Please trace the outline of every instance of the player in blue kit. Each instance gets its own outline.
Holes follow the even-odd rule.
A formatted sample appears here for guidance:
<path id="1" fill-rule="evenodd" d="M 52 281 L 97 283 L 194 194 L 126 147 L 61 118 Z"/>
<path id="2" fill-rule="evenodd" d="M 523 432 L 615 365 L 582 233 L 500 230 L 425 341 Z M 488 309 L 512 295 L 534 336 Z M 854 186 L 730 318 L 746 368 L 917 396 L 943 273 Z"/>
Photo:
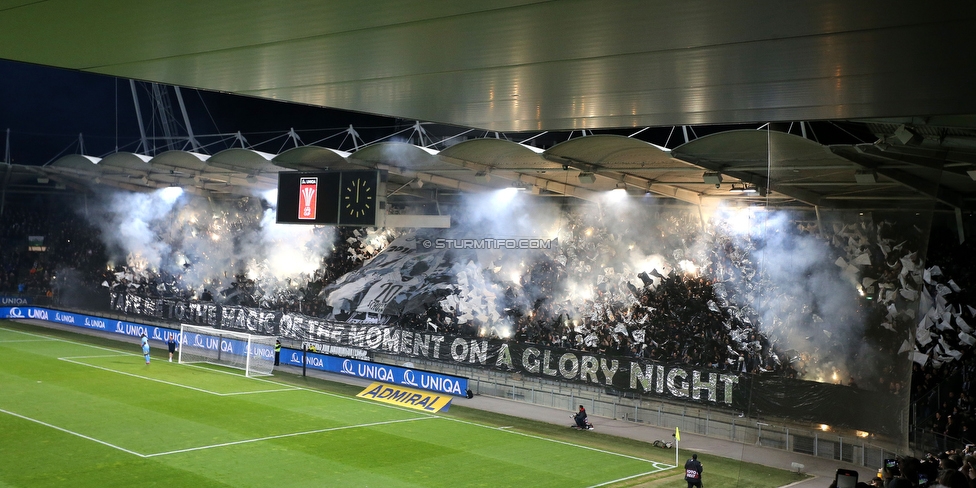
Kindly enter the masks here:
<path id="1" fill-rule="evenodd" d="M 146 364 L 149 365 L 150 363 L 150 348 L 149 344 L 148 339 L 144 332 L 141 337 L 142 350 L 145 358 Z"/>

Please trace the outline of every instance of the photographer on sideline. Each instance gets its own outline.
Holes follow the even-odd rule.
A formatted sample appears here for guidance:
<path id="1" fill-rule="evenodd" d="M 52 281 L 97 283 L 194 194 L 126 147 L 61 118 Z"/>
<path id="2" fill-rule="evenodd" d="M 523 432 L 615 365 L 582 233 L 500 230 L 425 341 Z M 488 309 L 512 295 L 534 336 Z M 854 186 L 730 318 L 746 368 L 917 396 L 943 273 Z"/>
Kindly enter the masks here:
<path id="1" fill-rule="evenodd" d="M 587 414 L 583 405 L 580 405 L 578 412 L 574 415 L 574 419 L 578 428 L 582 429 L 587 429 L 586 421 L 587 417 Z"/>
<path id="2" fill-rule="evenodd" d="M 702 488 L 702 480 L 701 476 L 703 471 L 703 465 L 697 458 L 697 454 L 692 454 L 692 458 L 685 463 L 686 476 L 684 477 L 688 484 L 688 488 L 694 488 L 692 487 Z"/>

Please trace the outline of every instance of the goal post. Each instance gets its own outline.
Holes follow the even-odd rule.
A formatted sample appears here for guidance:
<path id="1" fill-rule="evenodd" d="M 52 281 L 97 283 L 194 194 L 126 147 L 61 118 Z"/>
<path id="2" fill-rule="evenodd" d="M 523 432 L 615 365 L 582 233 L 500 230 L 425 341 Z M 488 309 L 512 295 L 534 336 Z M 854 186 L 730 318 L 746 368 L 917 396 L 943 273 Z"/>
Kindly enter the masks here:
<path id="1" fill-rule="evenodd" d="M 274 365 L 275 336 L 264 336 L 181 323 L 178 362 L 183 364 L 198 363 L 207 363 L 235 368 L 244 370 L 247 377 L 272 375 Z"/>

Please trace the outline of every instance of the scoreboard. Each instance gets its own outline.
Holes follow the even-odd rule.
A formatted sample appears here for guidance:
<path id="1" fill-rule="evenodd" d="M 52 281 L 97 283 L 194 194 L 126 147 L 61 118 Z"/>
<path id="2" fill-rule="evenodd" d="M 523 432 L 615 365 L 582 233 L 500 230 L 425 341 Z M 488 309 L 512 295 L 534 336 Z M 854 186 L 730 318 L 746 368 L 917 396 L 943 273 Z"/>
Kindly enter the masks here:
<path id="1" fill-rule="evenodd" d="M 377 226 L 377 218 L 383 214 L 379 211 L 385 202 L 385 195 L 382 187 L 381 174 L 379 170 L 358 170 L 354 171 L 308 172 L 283 171 L 278 173 L 277 223 L 352 226 Z"/>

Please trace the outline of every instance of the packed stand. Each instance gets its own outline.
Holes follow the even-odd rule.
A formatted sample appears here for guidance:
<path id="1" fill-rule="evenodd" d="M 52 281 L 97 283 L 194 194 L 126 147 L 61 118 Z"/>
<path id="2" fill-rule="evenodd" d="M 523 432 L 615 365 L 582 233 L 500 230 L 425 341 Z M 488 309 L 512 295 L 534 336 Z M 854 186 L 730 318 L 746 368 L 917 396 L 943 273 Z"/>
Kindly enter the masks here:
<path id="1" fill-rule="evenodd" d="M 895 361 L 881 363 L 885 369 L 867 375 L 851 367 L 845 371 L 786 340 L 793 322 L 803 322 L 826 350 L 848 347 L 841 335 L 828 333 L 822 310 L 803 308 L 802 291 L 781 288 L 761 253 L 770 246 L 768 235 L 743 234 L 721 222 L 703 229 L 697 216 L 682 211 L 661 211 L 648 227 L 633 231 L 647 240 L 637 243 L 637 251 L 658 255 L 654 264 L 629 262 L 626 258 L 633 249 L 612 225 L 613 215 L 569 211 L 565 213 L 557 247 L 523 259 L 516 277 L 476 262 L 457 263 L 453 290 L 431 297 L 419 307 L 394 319 L 400 327 L 450 334 L 488 337 L 747 373 L 770 373 L 898 393 L 905 390 L 908 375 L 895 370 Z M 218 250 L 188 245 L 177 255 L 179 266 L 160 269 L 149 265 L 135 252 L 111 261 L 104 228 L 29 205 L 7 207 L 0 233 L 6 244 L 37 234 L 45 235 L 49 253 L 28 253 L 23 246 L 4 245 L 0 258 L 3 271 L 0 290 L 45 293 L 74 285 L 160 297 L 200 300 L 294 312 L 328 319 L 334 312 L 326 303 L 321 291 L 371 260 L 399 235 L 384 229 L 333 228 L 323 231 L 323 240 L 331 243 L 313 269 L 283 281 L 268 280 L 253 271 L 245 250 L 266 222 L 266 205 L 256 199 L 241 199 L 225 209 L 189 208 L 181 217 L 167 217 L 156 235 L 180 233 L 179 244 L 196 234 L 225 247 Z M 919 398 L 954 370 L 971 377 L 973 300 L 967 288 L 973 263 L 958 261 L 972 251 L 940 247 L 924 270 L 918 252 L 922 236 L 884 221 L 864 217 L 845 225 L 793 224 L 783 232 L 796 239 L 812 239 L 827 245 L 829 263 L 863 299 L 856 301 L 857 312 L 869 318 L 858 333 L 885 355 L 911 354 L 914 360 L 911 393 Z M 954 413 L 938 404 L 925 418 L 946 418 Z M 904 341 L 902 331 L 921 323 L 915 342 Z M 965 417 L 954 423 L 962 433 L 970 430 Z M 237 260 L 215 261 L 225 253 Z M 833 368 L 836 377 L 821 374 Z"/>

